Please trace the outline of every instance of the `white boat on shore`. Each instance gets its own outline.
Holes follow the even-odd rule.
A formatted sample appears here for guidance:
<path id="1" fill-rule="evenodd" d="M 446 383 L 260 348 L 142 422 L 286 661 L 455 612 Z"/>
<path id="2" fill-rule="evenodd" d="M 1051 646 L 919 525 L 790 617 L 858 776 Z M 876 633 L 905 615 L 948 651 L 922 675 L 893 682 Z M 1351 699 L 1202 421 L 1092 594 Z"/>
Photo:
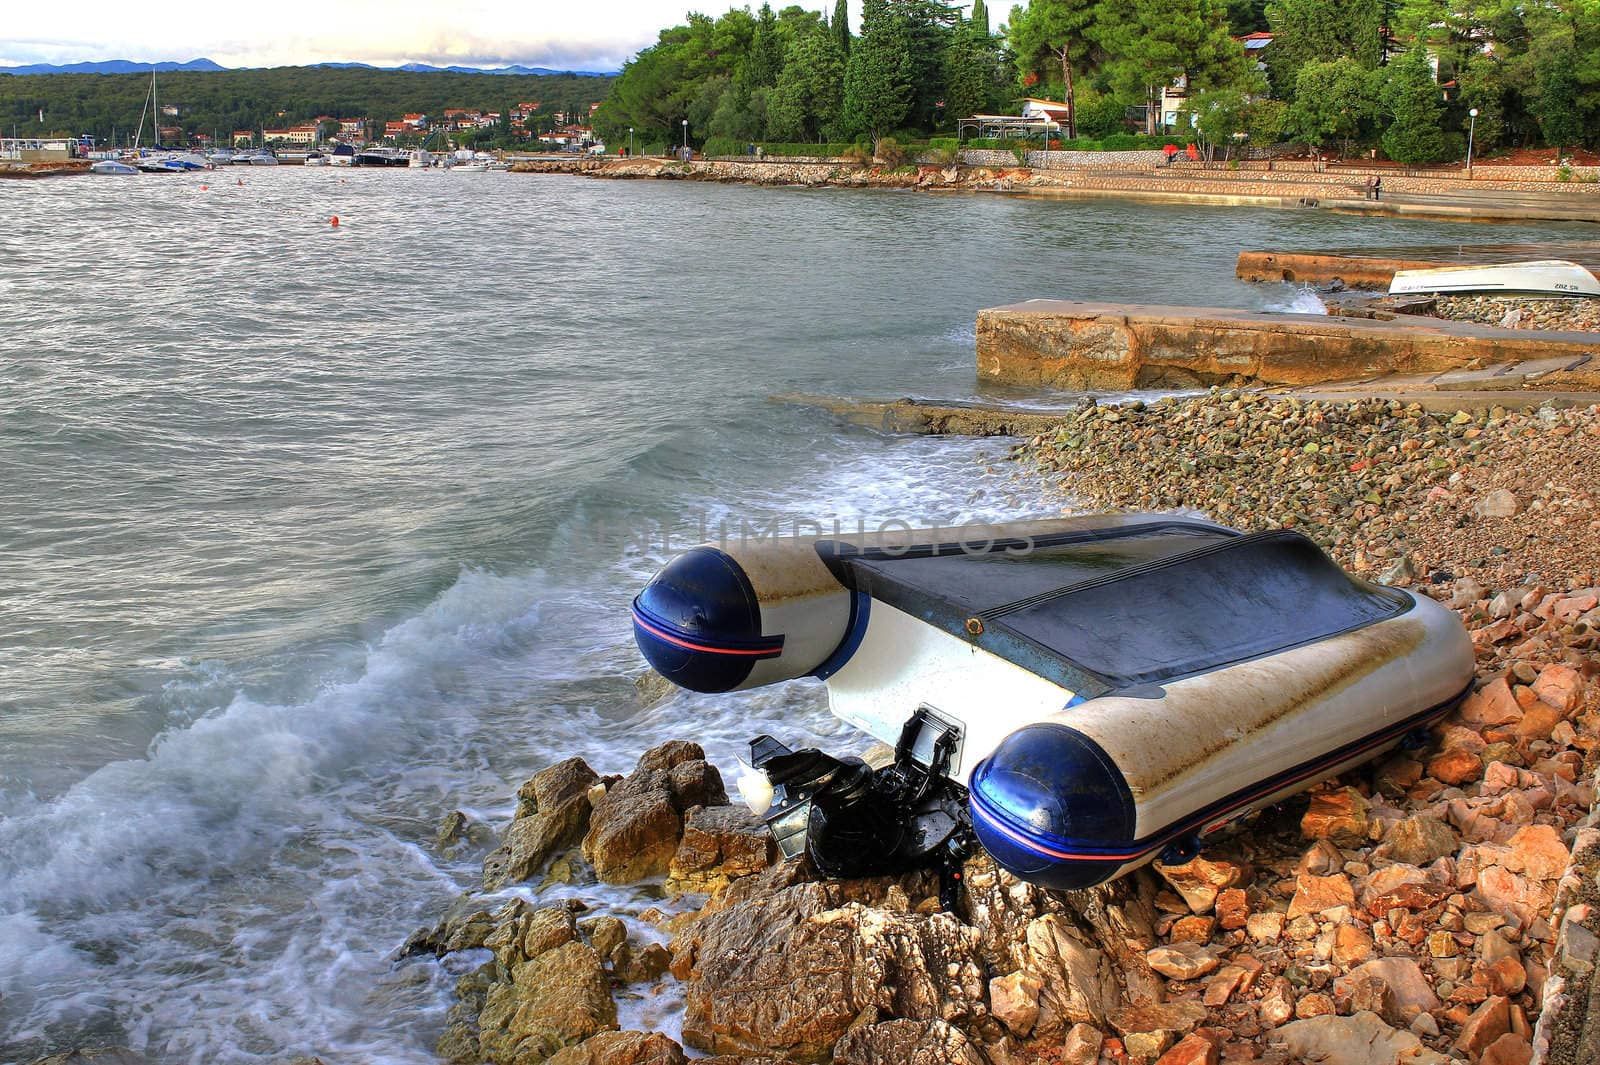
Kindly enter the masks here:
<path id="1" fill-rule="evenodd" d="M 1600 279 L 1580 264 L 1563 260 L 1549 260 L 1502 264 L 1458 266 L 1396 271 L 1388 289 L 1390 295 L 1474 293 L 1494 293 L 1600 297 Z"/>
<path id="2" fill-rule="evenodd" d="M 105 175 L 135 175 L 139 173 L 138 168 L 117 160 L 106 159 L 93 163 L 90 168 L 91 173 Z"/>
<path id="3" fill-rule="evenodd" d="M 895 749 L 893 765 L 790 748 L 770 735 L 756 737 L 738 789 L 789 858 L 803 851 L 826 876 L 892 875 L 921 865 L 959 871 L 960 857 L 979 845 L 1013 875 L 1048 889 L 1075 890 L 1103 883 L 1158 858 L 1168 865 L 1187 861 L 1209 842 L 1248 823 L 1252 813 L 1420 736 L 1471 692 L 1474 651 L 1455 613 L 1421 594 L 1364 582 L 1343 571 L 1303 534 L 1283 529 L 1250 534 L 1199 520 L 1163 514 L 1119 514 L 858 536 L 775 537 L 694 547 L 666 564 L 633 603 L 634 636 L 645 659 L 665 678 L 692 691 L 720 694 L 808 676 L 826 681 L 832 714 Z"/>

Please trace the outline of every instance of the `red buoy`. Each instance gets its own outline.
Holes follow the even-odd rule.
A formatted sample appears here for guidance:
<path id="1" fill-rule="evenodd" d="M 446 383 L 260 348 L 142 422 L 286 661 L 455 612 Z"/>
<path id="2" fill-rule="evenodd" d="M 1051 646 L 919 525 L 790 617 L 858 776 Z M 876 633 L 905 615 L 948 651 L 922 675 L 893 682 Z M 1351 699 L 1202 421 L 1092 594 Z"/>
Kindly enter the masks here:
<path id="1" fill-rule="evenodd" d="M 331 217 L 330 224 L 333 227 L 338 227 L 340 223 L 337 215 Z"/>

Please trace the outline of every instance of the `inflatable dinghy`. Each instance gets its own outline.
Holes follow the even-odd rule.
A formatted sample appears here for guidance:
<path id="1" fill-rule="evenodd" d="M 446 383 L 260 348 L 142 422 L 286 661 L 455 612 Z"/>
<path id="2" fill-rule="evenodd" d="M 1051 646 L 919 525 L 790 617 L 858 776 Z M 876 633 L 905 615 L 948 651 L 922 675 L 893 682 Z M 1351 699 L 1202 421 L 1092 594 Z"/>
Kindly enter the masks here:
<path id="1" fill-rule="evenodd" d="M 757 737 L 740 790 L 789 856 L 805 851 L 827 876 L 869 875 L 940 862 L 952 869 L 974 840 L 1015 875 L 1044 887 L 1075 890 L 1112 879 L 1156 858 L 1182 862 L 1239 819 L 1392 748 L 1445 714 L 1465 696 L 1475 668 L 1469 638 L 1453 611 L 1409 591 L 1367 584 L 1344 572 L 1305 536 L 1288 529 L 1249 534 L 1200 520 L 1162 515 L 1099 515 L 1050 521 L 839 538 L 772 538 L 691 549 L 666 565 L 634 600 L 634 632 L 643 655 L 662 676 L 697 692 L 726 692 L 806 677 L 825 681 L 833 714 L 895 748 L 894 763 L 875 766 Z"/>

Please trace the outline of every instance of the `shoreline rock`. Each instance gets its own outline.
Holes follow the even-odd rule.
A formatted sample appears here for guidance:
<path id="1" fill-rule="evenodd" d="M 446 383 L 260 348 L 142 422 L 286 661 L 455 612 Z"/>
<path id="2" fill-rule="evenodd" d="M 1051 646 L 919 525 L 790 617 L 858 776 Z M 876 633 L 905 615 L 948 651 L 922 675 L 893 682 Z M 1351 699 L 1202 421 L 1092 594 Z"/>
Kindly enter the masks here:
<path id="1" fill-rule="evenodd" d="M 646 753 L 628 778 L 582 792 L 593 807 L 581 846 L 609 876 L 659 877 L 697 910 L 632 914 L 670 936 L 670 949 L 631 940 L 627 921 L 517 900 L 492 910 L 467 900 L 415 945 L 431 954 L 488 948 L 495 960 L 464 978 L 441 1052 L 454 1061 L 522 1065 L 677 1065 L 685 1050 L 660 1033 L 620 1032 L 610 988 L 671 986 L 684 994 L 683 1044 L 720 1065 L 793 1062 L 1132 1065 L 1317 1062 L 1326 1065 L 1527 1065 L 1536 1045 L 1557 1065 L 1575 1022 L 1545 1020 L 1550 1004 L 1584 1003 L 1599 948 L 1591 900 L 1567 869 L 1575 838 L 1590 838 L 1600 861 L 1600 828 L 1592 825 L 1600 741 L 1600 581 L 1595 488 L 1600 409 L 1459 418 L 1392 403 L 1326 404 L 1216 391 L 1201 397 L 1119 408 L 1115 419 L 1087 404 L 1014 452 L 1024 476 L 1049 478 L 1071 497 L 1102 507 L 1191 507 L 1246 527 L 1294 524 L 1368 577 L 1410 584 L 1454 606 L 1473 634 L 1479 669 L 1475 692 L 1415 750 L 1400 749 L 1263 814 L 1185 865 L 1152 867 L 1090 892 L 1050 893 L 1016 880 L 979 852 L 968 861 L 956 909 L 943 912 L 931 873 L 854 881 L 819 881 L 803 862 L 779 863 L 753 820 L 725 804 L 720 776 L 694 744 L 670 743 Z M 1496 489 L 1518 496 L 1518 513 L 1500 518 L 1475 505 Z M 569 789 L 584 777 L 564 762 Z M 657 963 L 633 966 L 653 946 Z"/>

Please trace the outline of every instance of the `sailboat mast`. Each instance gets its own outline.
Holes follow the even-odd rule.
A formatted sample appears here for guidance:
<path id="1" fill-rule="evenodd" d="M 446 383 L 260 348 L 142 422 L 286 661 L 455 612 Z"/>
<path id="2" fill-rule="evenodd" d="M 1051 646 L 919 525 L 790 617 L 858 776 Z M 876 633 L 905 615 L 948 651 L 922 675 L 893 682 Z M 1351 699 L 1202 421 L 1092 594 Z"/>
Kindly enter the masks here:
<path id="1" fill-rule="evenodd" d="M 133 145 L 134 152 L 137 152 L 142 134 L 142 129 L 145 116 L 150 104 L 151 94 L 147 93 L 146 98 L 142 104 L 140 120 Z M 152 70 L 152 92 L 153 88 L 154 70 Z"/>

